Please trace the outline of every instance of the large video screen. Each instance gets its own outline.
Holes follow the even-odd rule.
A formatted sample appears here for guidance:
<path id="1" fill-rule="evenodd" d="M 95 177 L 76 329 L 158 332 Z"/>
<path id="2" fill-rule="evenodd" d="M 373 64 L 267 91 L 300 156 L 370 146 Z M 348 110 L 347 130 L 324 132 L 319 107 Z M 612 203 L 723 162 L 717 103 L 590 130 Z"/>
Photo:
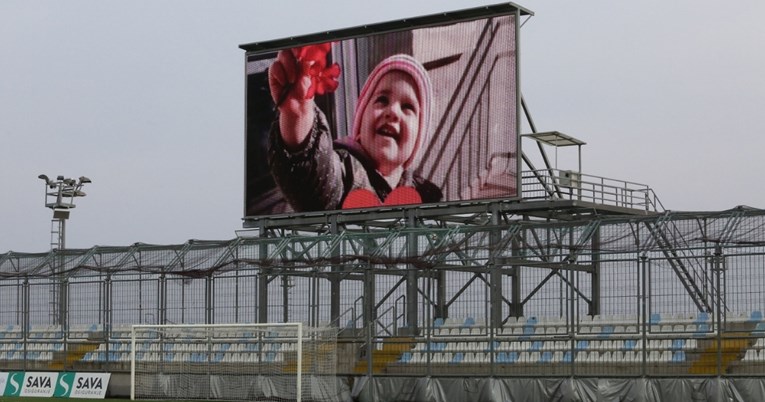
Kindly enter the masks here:
<path id="1" fill-rule="evenodd" d="M 246 114 L 245 217 L 301 212 L 384 207 L 511 198 L 518 196 L 518 108 L 516 16 L 512 14 L 352 38 L 277 50 L 247 52 L 246 57 Z"/>

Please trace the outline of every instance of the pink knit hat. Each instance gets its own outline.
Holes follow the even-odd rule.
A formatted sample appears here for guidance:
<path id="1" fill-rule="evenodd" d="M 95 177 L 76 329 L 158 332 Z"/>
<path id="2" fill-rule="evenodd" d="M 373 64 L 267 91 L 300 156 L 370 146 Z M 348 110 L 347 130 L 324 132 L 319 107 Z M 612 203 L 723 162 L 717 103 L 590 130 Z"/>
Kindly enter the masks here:
<path id="1" fill-rule="evenodd" d="M 403 54 L 398 54 L 386 58 L 377 65 L 370 74 L 360 93 L 356 107 L 353 125 L 353 140 L 359 140 L 362 114 L 371 100 L 372 95 L 380 80 L 387 73 L 393 71 L 400 71 L 411 76 L 417 87 L 418 100 L 420 105 L 419 130 L 415 145 L 409 158 L 404 164 L 404 168 L 414 165 L 418 162 L 421 146 L 429 141 L 430 134 L 429 129 L 431 117 L 431 106 L 433 98 L 433 92 L 429 75 L 423 66 L 411 56 Z"/>

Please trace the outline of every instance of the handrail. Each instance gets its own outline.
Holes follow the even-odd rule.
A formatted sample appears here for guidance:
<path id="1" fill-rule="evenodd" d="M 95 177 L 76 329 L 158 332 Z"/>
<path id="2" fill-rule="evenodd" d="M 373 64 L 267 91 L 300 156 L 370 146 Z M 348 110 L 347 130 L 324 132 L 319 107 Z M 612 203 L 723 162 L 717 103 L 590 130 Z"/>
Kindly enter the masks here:
<path id="1" fill-rule="evenodd" d="M 642 210 L 648 212 L 664 212 L 664 208 L 654 191 L 647 185 L 639 183 L 585 174 L 577 172 L 557 169 L 542 169 L 544 170 L 523 171 L 521 175 L 521 195 L 523 199 L 563 199 L 584 201 L 599 204 Z M 562 189 L 552 193 L 548 189 L 553 187 Z"/>

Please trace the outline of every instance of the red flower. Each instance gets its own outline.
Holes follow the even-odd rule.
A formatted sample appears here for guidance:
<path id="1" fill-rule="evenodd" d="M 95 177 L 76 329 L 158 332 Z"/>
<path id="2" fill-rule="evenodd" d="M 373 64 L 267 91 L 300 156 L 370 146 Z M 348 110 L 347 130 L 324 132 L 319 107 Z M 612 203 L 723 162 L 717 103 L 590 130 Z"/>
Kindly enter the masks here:
<path id="1" fill-rule="evenodd" d="M 335 62 L 327 68 L 327 55 L 331 49 L 331 43 L 323 43 L 321 44 L 304 46 L 295 49 L 294 53 L 301 69 L 300 75 L 308 75 L 311 80 L 311 84 L 305 96 L 305 99 L 310 99 L 315 95 L 320 95 L 330 93 L 336 90 L 338 83 L 337 79 L 341 71 L 339 65 Z"/>

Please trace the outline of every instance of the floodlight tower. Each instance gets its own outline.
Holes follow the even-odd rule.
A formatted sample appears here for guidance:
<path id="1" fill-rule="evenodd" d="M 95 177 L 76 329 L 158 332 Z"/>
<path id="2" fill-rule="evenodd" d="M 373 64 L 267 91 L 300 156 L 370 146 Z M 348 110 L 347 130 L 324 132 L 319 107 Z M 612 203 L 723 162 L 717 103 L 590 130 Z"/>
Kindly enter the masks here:
<path id="1" fill-rule="evenodd" d="M 58 175 L 56 180 L 52 180 L 46 175 L 42 174 L 37 177 L 45 181 L 45 206 L 53 211 L 53 217 L 51 227 L 51 249 L 63 250 L 65 247 L 65 222 L 69 218 L 70 210 L 75 208 L 74 197 L 83 197 L 87 194 L 81 190 L 84 184 L 93 182 L 89 178 L 82 176 L 77 180 Z"/>
<path id="2" fill-rule="evenodd" d="M 82 176 L 77 180 L 58 175 L 56 180 L 52 180 L 46 175 L 42 174 L 37 177 L 45 181 L 45 206 L 53 211 L 53 218 L 51 222 L 51 249 L 61 251 L 65 249 L 65 222 L 69 218 L 70 210 L 75 208 L 74 199 L 86 195 L 81 188 L 87 183 L 92 183 L 89 178 Z M 53 281 L 50 292 L 50 312 L 52 324 L 61 326 L 65 329 L 66 315 L 65 307 L 67 286 L 65 278 L 58 278 L 57 274 L 63 271 L 64 265 L 63 254 L 54 259 L 52 265 Z M 58 279 L 58 283 L 54 282 Z"/>

